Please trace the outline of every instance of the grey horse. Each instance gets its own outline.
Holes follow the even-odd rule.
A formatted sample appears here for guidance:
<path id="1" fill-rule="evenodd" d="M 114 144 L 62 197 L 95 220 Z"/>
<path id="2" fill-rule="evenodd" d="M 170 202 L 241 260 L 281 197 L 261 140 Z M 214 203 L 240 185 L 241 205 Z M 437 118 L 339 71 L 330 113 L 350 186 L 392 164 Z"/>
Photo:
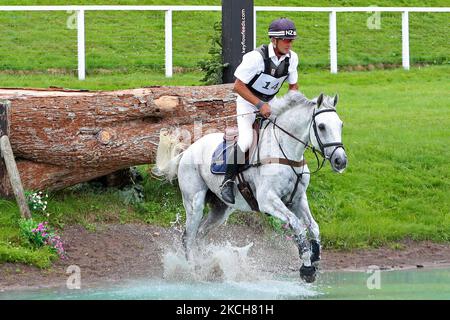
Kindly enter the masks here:
<path id="1" fill-rule="evenodd" d="M 260 131 L 259 156 L 261 160 L 271 158 L 283 158 L 295 161 L 301 161 L 306 148 L 311 145 L 329 161 L 333 170 L 341 174 L 347 166 L 347 158 L 341 138 L 343 124 L 336 111 L 338 97 L 321 96 L 309 101 L 301 92 L 289 91 L 284 97 L 275 100 L 271 105 L 272 111 L 271 121 Z M 212 174 L 210 169 L 213 151 L 223 140 L 223 133 L 213 133 L 203 136 L 184 150 L 173 143 L 165 152 L 170 157 L 160 157 L 156 167 L 160 174 L 170 180 L 177 176 L 186 212 L 186 223 L 183 241 L 187 258 L 191 257 L 193 247 L 198 239 L 205 237 L 212 229 L 222 224 L 234 210 L 251 211 L 250 207 L 235 186 L 236 204 L 228 204 L 221 199 L 220 192 L 222 176 Z M 260 211 L 273 216 L 288 224 L 293 232 L 295 241 L 298 247 L 301 262 L 300 277 L 307 282 L 314 282 L 320 257 L 320 238 L 319 227 L 312 215 L 308 203 L 306 192 L 310 179 L 310 170 L 306 164 L 296 167 L 280 163 L 271 162 L 257 166 L 253 166 L 242 173 L 249 184 L 258 203 Z M 204 216 L 203 211 L 206 203 L 209 203 L 209 213 Z M 163 145 L 160 140 L 157 157 L 162 153 Z M 256 151 L 250 159 L 256 162 Z"/>

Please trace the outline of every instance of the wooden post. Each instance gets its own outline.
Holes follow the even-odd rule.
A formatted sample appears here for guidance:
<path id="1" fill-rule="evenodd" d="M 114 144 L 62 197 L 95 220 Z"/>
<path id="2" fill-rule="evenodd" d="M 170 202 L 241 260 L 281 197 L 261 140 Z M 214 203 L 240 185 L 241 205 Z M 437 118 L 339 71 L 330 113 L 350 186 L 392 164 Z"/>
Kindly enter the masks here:
<path id="1" fill-rule="evenodd" d="M 172 10 L 167 10 L 165 13 L 165 76 L 169 78 L 173 77 L 173 47 L 172 43 L 173 39 L 172 32 Z"/>
<path id="2" fill-rule="evenodd" d="M 0 151 L 7 169 L 8 174 L 11 185 L 21 212 L 23 218 L 31 219 L 31 215 L 26 198 L 24 192 L 18 169 L 17 168 L 13 153 L 8 136 L 5 135 L 0 138 Z"/>
<path id="3" fill-rule="evenodd" d="M 336 11 L 331 11 L 329 15 L 329 32 L 330 54 L 330 72 L 334 74 L 338 73 L 338 69 L 337 60 L 338 62 L 337 53 L 337 24 Z"/>
<path id="4" fill-rule="evenodd" d="M 85 19 L 84 10 L 78 10 L 77 13 L 77 33 L 78 43 L 77 41 L 78 47 L 78 79 L 81 80 L 85 80 L 86 65 L 85 58 Z"/>
<path id="5" fill-rule="evenodd" d="M 409 13 L 408 11 L 404 11 L 403 13 L 402 11 L 402 63 L 403 67 L 406 71 L 410 69 L 410 60 L 409 39 Z"/>
<path id="6" fill-rule="evenodd" d="M 0 101 L 0 154 L 3 159 L 0 164 L 0 178 L 4 178 L 7 173 L 17 202 L 19 206 L 22 217 L 25 218 L 30 219 L 31 215 L 25 195 L 13 153 L 7 133 L 8 133 L 8 115 L 9 101 Z"/>

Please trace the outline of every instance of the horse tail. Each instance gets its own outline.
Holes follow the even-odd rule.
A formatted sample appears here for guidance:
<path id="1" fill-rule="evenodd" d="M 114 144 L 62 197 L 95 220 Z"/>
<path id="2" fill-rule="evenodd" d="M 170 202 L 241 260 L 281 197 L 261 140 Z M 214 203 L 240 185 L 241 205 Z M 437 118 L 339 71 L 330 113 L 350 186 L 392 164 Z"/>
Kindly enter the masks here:
<path id="1" fill-rule="evenodd" d="M 174 180 L 177 176 L 178 169 L 179 163 L 181 159 L 186 148 L 186 144 L 181 142 L 182 135 L 180 131 L 176 130 L 171 132 L 166 129 L 162 129 L 160 133 L 160 139 L 157 150 L 155 166 L 151 170 L 151 174 L 157 178 L 170 181 Z"/>

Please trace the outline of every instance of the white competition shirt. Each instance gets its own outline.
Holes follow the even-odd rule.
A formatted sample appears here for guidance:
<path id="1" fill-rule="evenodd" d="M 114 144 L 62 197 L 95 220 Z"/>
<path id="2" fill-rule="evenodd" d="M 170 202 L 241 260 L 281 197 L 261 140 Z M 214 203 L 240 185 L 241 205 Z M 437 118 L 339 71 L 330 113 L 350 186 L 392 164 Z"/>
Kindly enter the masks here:
<path id="1" fill-rule="evenodd" d="M 247 85 L 254 77 L 254 76 L 264 71 L 265 67 L 263 58 L 261 54 L 257 51 L 254 50 L 245 54 L 241 63 L 235 71 L 234 76 L 238 79 Z M 279 58 L 276 55 L 274 51 L 273 44 L 269 42 L 268 49 L 269 57 L 276 66 L 278 66 L 289 55 L 290 61 L 288 70 L 289 74 L 287 81 L 289 84 L 293 84 L 297 83 L 298 79 L 298 74 L 297 70 L 298 64 L 298 55 L 291 50 L 287 55 L 284 55 Z M 241 103 L 249 103 L 238 94 L 236 102 Z"/>

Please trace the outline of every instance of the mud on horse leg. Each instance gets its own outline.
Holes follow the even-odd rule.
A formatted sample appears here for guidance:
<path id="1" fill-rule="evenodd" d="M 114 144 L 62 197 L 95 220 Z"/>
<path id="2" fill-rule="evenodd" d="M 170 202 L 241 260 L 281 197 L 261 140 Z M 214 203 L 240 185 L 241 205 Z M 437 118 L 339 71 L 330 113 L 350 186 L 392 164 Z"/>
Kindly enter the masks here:
<path id="1" fill-rule="evenodd" d="M 304 240 L 307 238 L 304 236 L 295 236 L 294 238 L 297 244 L 299 252 L 300 257 L 303 263 L 299 270 L 301 279 L 308 283 L 313 283 L 316 279 L 317 267 L 317 263 L 319 259 L 320 254 L 318 250 L 320 249 L 319 243 L 312 239 L 311 244 Z"/>

